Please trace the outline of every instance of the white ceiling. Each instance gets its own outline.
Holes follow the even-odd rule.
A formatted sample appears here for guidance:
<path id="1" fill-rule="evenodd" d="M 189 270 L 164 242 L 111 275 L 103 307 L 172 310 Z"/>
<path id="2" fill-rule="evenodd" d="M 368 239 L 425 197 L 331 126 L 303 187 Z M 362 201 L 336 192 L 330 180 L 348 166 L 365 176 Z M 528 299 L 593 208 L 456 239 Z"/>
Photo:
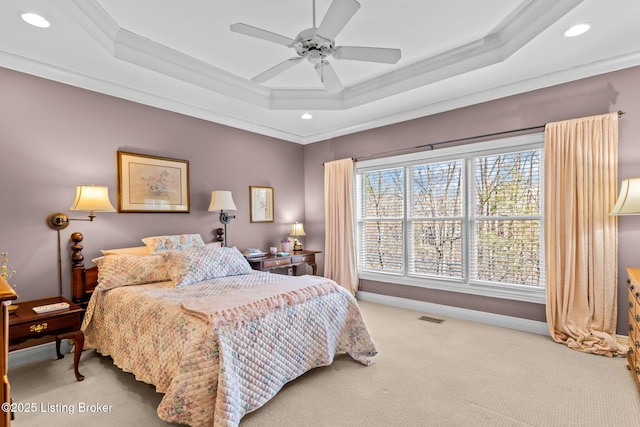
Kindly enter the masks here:
<path id="1" fill-rule="evenodd" d="M 303 144 L 313 142 L 615 70 L 640 65 L 640 0 L 563 0 L 359 0 L 362 6 L 335 39 L 337 45 L 401 48 L 403 57 L 395 65 L 329 59 L 345 88 L 337 94 L 327 94 L 311 64 L 304 61 L 264 84 L 252 83 L 251 78 L 296 54 L 292 48 L 229 31 L 230 24 L 241 22 L 291 38 L 312 25 L 312 0 L 189 0 L 2 0 L 0 7 L 0 66 L 223 124 Z M 46 16 L 52 27 L 43 30 L 25 24 L 17 14 L 29 10 Z M 582 37 L 564 38 L 563 31 L 578 22 L 589 22 L 593 28 Z M 316 0 L 318 25 L 333 0 Z M 302 112 L 313 113 L 313 120 L 300 120 Z"/>

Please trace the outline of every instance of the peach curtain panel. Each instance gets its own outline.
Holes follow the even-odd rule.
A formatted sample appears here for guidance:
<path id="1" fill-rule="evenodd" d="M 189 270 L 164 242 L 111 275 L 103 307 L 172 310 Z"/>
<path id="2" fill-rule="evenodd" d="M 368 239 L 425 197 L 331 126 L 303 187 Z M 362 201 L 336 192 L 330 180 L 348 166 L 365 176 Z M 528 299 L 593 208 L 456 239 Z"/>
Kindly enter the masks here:
<path id="1" fill-rule="evenodd" d="M 545 252 L 547 288 L 547 320 L 550 336 L 556 341 L 580 351 L 608 356 L 623 354 L 626 349 L 616 341 L 617 305 L 617 219 L 609 214 L 616 201 L 617 177 L 618 114 L 607 114 L 547 124 L 545 128 L 544 172 L 545 209 Z"/>
<path id="2" fill-rule="evenodd" d="M 355 243 L 354 228 L 355 218 L 354 161 L 349 158 L 325 163 L 324 193 L 325 205 L 325 259 L 324 276 L 333 280 L 355 295 L 358 288 L 358 281 L 355 256 Z"/>

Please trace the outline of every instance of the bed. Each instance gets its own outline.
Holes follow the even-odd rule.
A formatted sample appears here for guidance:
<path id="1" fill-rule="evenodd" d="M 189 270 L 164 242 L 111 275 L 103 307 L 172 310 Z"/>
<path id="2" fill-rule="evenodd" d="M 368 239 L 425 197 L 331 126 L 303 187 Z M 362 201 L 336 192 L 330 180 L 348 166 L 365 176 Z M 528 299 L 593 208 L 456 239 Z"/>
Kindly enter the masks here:
<path id="1" fill-rule="evenodd" d="M 135 379 L 154 385 L 164 396 L 157 410 L 159 417 L 165 421 L 196 426 L 237 426 L 244 415 L 261 407 L 287 383 L 314 368 L 331 364 L 335 355 L 345 353 L 364 365 L 371 364 L 377 351 L 354 298 L 348 291 L 329 279 L 308 275 L 292 277 L 253 270 L 239 251 L 197 241 L 191 246 L 183 236 L 155 236 L 145 240 L 145 246 L 107 251 L 94 260 L 96 267 L 84 267 L 80 232 L 72 236 L 72 295 L 75 302 L 87 305 L 82 327 L 85 336 L 85 346 L 112 358 L 116 366 L 135 375 Z"/>

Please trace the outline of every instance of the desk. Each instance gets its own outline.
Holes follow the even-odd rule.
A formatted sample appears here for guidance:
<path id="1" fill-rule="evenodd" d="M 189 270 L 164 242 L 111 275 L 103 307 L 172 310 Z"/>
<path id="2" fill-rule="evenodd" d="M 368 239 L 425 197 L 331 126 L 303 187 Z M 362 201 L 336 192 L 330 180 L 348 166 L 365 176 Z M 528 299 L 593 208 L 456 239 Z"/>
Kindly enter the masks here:
<path id="1" fill-rule="evenodd" d="M 28 344 L 27 341 L 44 337 L 55 337 L 56 345 L 56 352 L 59 360 L 64 357 L 60 352 L 60 343 L 62 339 L 73 339 L 75 343 L 74 358 L 74 368 L 76 379 L 81 382 L 85 377 L 79 373 L 78 368 L 80 357 L 84 343 L 84 336 L 81 328 L 83 308 L 60 296 L 29 301 L 17 301 L 18 309 L 9 316 L 9 351 L 15 350 L 19 348 L 28 347 L 42 343 L 42 339 Z M 69 303 L 69 308 L 40 314 L 34 312 L 33 307 L 50 304 L 64 302 Z M 21 346 L 24 342 L 26 345 Z"/>
<path id="2" fill-rule="evenodd" d="M 280 268 L 288 268 L 288 275 L 297 275 L 297 267 L 300 265 L 307 264 L 312 267 L 312 274 L 316 276 L 317 270 L 317 265 L 315 259 L 315 254 L 320 253 L 320 251 L 312 251 L 305 250 L 301 251 L 294 251 L 286 256 L 280 256 L 269 254 L 263 256 L 253 257 L 247 257 L 247 260 L 254 270 L 267 271 Z"/>

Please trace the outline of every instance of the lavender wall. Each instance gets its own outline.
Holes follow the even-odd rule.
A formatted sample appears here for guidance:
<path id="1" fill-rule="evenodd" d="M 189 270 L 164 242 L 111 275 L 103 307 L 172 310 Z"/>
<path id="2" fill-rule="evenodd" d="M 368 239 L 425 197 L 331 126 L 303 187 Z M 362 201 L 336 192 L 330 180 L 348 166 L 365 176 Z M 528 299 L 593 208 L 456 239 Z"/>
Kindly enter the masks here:
<path id="1" fill-rule="evenodd" d="M 319 142 L 305 146 L 304 159 L 307 222 L 305 228 L 314 247 L 320 247 L 323 239 L 322 191 L 323 187 L 323 162 L 349 157 L 359 157 L 401 148 L 407 148 L 424 144 L 541 125 L 545 123 L 621 110 L 627 113 L 619 124 L 619 178 L 640 177 L 640 67 L 629 69 L 484 103 L 406 122 Z M 545 305 L 502 300 L 371 281 L 362 281 L 359 290 L 534 320 L 545 321 Z M 626 334 L 628 321 L 627 316 L 626 266 L 639 266 L 640 216 L 622 217 L 619 222 L 619 270 L 618 333 Z"/>
<path id="2" fill-rule="evenodd" d="M 303 146 L 223 126 L 0 68 L 0 221 L 0 251 L 9 253 L 10 264 L 18 271 L 11 281 L 23 301 L 58 294 L 57 267 L 57 232 L 46 226 L 45 219 L 52 212 L 67 212 L 72 217 L 81 217 L 85 214 L 68 212 L 78 183 L 109 185 L 112 204 L 116 205 L 116 150 L 188 160 L 190 167 L 191 212 L 182 214 L 99 213 L 94 222 L 74 222 L 61 232 L 63 284 L 64 294 L 70 295 L 69 270 L 69 237 L 74 230 L 84 233 L 85 260 L 98 256 L 101 248 L 141 245 L 140 239 L 150 235 L 185 233 L 200 233 L 207 242 L 213 239 L 213 230 L 221 226 L 217 214 L 207 211 L 212 190 L 232 190 L 237 209 L 236 218 L 228 226 L 229 244 L 239 248 L 254 247 L 268 248 L 289 232 L 291 222 L 304 219 Z M 275 204 L 275 222 L 258 224 L 249 222 L 249 185 L 274 186 Z"/>
<path id="3" fill-rule="evenodd" d="M 287 234 L 291 221 L 304 220 L 307 235 L 303 242 L 306 248 L 322 250 L 324 246 L 323 162 L 348 157 L 355 157 L 428 143 L 538 125 L 548 122 L 620 110 L 628 113 L 620 122 L 620 179 L 640 176 L 640 148 L 635 148 L 640 135 L 640 68 L 634 68 L 489 102 L 436 115 L 303 146 L 180 115 L 0 68 L 0 220 L 0 251 L 10 252 L 10 264 L 18 271 L 11 281 L 22 299 L 32 299 L 57 294 L 57 234 L 44 223 L 48 214 L 59 211 L 68 212 L 76 184 L 103 184 L 109 186 L 112 202 L 116 205 L 116 150 L 190 160 L 191 214 L 100 214 L 94 222 L 76 222 L 61 232 L 64 294 L 69 295 L 69 235 L 75 231 L 83 232 L 86 260 L 98 255 L 101 248 L 139 244 L 139 238 L 151 235 L 189 232 L 200 233 L 208 241 L 213 239 L 212 231 L 220 226 L 216 215 L 207 211 L 211 191 L 217 189 L 232 190 L 238 208 L 237 217 L 228 227 L 230 244 L 243 248 L 253 246 L 267 248 Z M 530 319 L 544 321 L 544 306 L 370 281 L 363 281 L 360 290 Z M 627 333 L 625 266 L 640 266 L 636 244 L 640 239 L 640 216 L 622 217 L 619 222 L 619 334 Z M 254 224 L 249 222 L 248 189 L 249 185 L 273 186 L 275 190 L 276 223 Z M 320 254 L 319 265 L 321 272 L 323 259 Z"/>

